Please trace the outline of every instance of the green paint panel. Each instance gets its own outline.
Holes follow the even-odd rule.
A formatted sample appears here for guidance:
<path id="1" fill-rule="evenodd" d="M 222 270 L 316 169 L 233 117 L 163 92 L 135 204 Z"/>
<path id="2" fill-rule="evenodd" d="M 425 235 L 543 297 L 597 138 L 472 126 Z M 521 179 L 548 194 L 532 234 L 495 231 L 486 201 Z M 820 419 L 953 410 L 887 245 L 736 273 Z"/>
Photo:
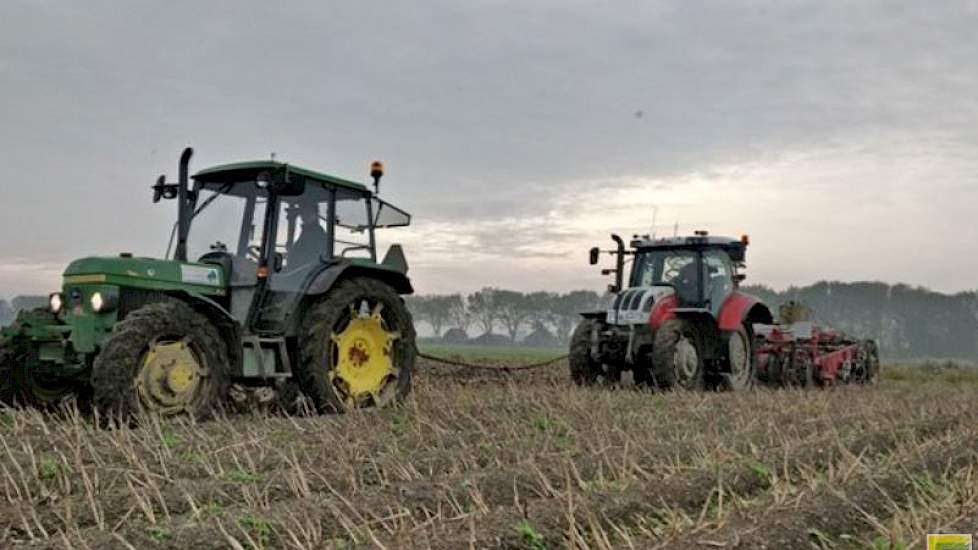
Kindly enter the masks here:
<path id="1" fill-rule="evenodd" d="M 223 295 L 227 292 L 224 286 L 224 275 L 220 266 L 208 264 L 190 263 L 142 258 L 100 257 L 90 257 L 77 260 L 68 265 L 64 273 L 64 280 L 66 293 L 69 286 L 85 284 L 105 284 L 152 290 L 181 290 L 208 295 Z"/>
<path id="2" fill-rule="evenodd" d="M 252 180 L 261 172 L 278 170 L 284 167 L 288 172 L 297 174 L 326 184 L 370 194 L 367 187 L 363 184 L 296 166 L 274 161 L 247 161 L 211 167 L 197 172 L 193 177 L 196 181 L 229 183 Z"/>

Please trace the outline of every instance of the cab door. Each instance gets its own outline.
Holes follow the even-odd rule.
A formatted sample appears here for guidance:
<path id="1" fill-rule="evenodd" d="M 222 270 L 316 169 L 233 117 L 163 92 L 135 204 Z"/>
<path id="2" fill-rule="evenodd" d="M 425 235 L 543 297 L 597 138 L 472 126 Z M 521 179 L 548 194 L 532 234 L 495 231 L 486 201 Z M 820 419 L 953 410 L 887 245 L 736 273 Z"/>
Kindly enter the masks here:
<path id="1" fill-rule="evenodd" d="M 719 318 L 720 311 L 726 299 L 734 290 L 732 265 L 727 254 L 721 251 L 713 249 L 704 251 L 702 256 L 703 260 L 703 277 L 705 305 L 711 312 L 715 318 Z"/>

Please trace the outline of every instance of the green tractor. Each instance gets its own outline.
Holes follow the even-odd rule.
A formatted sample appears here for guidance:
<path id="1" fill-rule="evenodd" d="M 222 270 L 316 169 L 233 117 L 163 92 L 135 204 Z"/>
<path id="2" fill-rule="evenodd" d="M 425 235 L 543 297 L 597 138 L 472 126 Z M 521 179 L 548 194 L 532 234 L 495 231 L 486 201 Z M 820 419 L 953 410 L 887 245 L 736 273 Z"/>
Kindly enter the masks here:
<path id="1" fill-rule="evenodd" d="M 180 157 L 178 182 L 169 184 L 162 175 L 153 187 L 154 200 L 177 200 L 178 215 L 165 259 L 141 258 L 124 253 L 117 257 L 88 257 L 72 262 L 65 271 L 62 291 L 50 295 L 50 307 L 20 313 L 14 323 L 0 331 L 0 403 L 49 407 L 72 396 L 105 414 L 122 417 L 148 412 L 164 415 L 186 414 L 203 419 L 228 400 L 230 387 L 298 387 L 321 413 L 395 404 L 409 393 L 415 357 L 415 330 L 401 295 L 413 293 L 405 257 L 400 245 L 392 245 L 378 263 L 374 230 L 409 225 L 410 215 L 377 197 L 383 168 L 378 161 L 370 167 L 375 188 L 273 160 L 213 166 L 189 176 L 190 147 Z"/>

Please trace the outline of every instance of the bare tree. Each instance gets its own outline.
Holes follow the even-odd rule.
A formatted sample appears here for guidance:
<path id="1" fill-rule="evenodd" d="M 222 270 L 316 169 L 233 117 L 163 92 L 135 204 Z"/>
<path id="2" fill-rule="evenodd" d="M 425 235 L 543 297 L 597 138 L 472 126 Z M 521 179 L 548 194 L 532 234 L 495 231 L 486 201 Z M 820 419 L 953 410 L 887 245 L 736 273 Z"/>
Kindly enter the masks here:
<path id="1" fill-rule="evenodd" d="M 498 290 L 488 287 L 467 296 L 468 310 L 474 319 L 482 329 L 484 334 L 491 334 L 499 314 L 498 308 L 495 297 Z"/>
<path id="2" fill-rule="evenodd" d="M 533 312 L 530 302 L 525 294 L 519 292 L 508 290 L 497 290 L 495 297 L 495 301 L 498 308 L 498 315 L 504 326 L 505 326 L 511 340 L 515 342 L 520 329 L 531 316 Z"/>
<path id="3" fill-rule="evenodd" d="M 48 304 L 48 297 L 44 296 L 21 295 L 12 299 L 10 304 L 15 311 L 25 310 L 29 310 L 41 307 L 46 307 Z"/>
<path id="4" fill-rule="evenodd" d="M 435 337 L 440 337 L 444 326 L 452 320 L 452 304 L 454 299 L 460 299 L 460 296 L 446 295 L 431 295 L 425 297 L 425 308 L 427 312 L 427 321 L 432 327 Z"/>
<path id="5" fill-rule="evenodd" d="M 564 340 L 568 339 L 571 331 L 581 320 L 580 314 L 587 311 L 592 311 L 597 308 L 600 302 L 600 296 L 592 291 L 581 290 L 571 292 L 561 295 L 554 300 L 552 306 L 554 313 L 557 338 Z"/>
<path id="6" fill-rule="evenodd" d="M 448 304 L 450 317 L 453 324 L 463 332 L 467 334 L 470 327 L 473 321 L 473 316 L 467 307 L 466 302 L 462 295 L 458 294 L 449 295 L 450 300 Z"/>

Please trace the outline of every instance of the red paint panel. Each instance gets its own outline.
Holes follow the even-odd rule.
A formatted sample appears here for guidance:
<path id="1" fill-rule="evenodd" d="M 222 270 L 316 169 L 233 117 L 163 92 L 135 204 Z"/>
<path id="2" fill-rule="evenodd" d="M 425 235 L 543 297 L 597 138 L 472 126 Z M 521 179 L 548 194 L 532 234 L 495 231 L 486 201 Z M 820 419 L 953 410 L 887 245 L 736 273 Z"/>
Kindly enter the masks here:
<path id="1" fill-rule="evenodd" d="M 845 361 L 854 361 L 856 353 L 856 346 L 849 346 L 832 352 L 815 357 L 815 364 L 820 376 L 824 380 L 834 380 Z"/>
<path id="2" fill-rule="evenodd" d="M 733 292 L 727 298 L 721 308 L 718 323 L 720 331 L 734 331 L 738 329 L 750 310 L 755 304 L 760 303 L 759 299 L 751 295 L 739 292 Z"/>
<path id="3" fill-rule="evenodd" d="M 675 314 L 674 310 L 678 307 L 679 302 L 675 294 L 672 294 L 655 303 L 650 313 L 650 324 L 653 331 L 658 329 L 661 325 L 667 321 L 675 318 Z"/>

